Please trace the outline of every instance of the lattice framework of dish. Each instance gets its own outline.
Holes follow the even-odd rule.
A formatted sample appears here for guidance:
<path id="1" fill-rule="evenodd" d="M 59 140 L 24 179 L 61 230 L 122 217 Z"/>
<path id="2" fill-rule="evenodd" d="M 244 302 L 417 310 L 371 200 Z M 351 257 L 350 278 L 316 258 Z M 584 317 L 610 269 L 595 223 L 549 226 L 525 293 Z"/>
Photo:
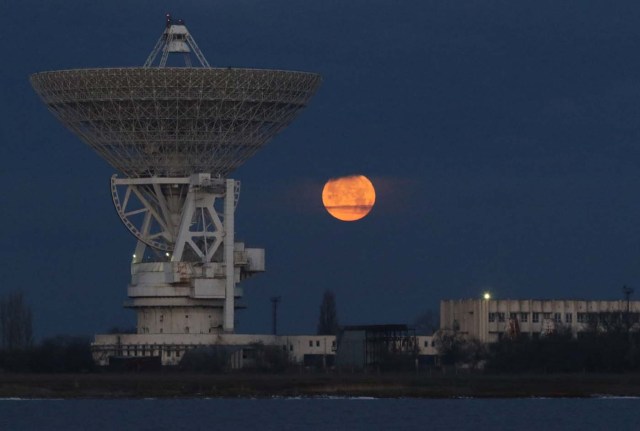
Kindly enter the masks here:
<path id="1" fill-rule="evenodd" d="M 198 172 L 206 172 L 225 178 L 291 122 L 314 94 L 321 81 L 320 76 L 313 73 L 273 70 L 222 68 L 168 68 L 138 67 L 132 68 L 81 69 L 37 73 L 31 76 L 32 85 L 55 116 L 118 170 L 129 177 L 182 177 Z"/>

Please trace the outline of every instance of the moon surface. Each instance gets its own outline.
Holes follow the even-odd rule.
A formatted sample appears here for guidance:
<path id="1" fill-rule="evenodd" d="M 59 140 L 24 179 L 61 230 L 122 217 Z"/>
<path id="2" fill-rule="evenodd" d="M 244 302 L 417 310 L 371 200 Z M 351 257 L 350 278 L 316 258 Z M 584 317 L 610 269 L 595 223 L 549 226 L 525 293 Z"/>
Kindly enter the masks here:
<path id="1" fill-rule="evenodd" d="M 362 175 L 354 175 L 344 177 L 329 179 L 325 185 L 322 192 L 322 199 L 324 206 L 330 215 L 341 221 L 354 221 L 359 220 L 366 216 L 374 206 L 376 197 L 374 186 L 368 178 Z"/>

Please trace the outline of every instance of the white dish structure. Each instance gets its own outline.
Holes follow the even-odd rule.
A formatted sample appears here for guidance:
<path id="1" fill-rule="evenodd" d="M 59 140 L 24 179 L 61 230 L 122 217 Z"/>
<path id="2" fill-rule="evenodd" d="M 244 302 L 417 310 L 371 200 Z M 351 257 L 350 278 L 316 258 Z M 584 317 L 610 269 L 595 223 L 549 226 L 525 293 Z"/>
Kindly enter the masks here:
<path id="1" fill-rule="evenodd" d="M 37 73 L 31 76 L 31 83 L 46 105 L 57 118 L 124 176 L 111 178 L 111 194 L 116 211 L 137 242 L 132 261 L 127 306 L 137 310 L 137 334 L 200 334 L 233 333 L 236 302 L 243 294 L 236 283 L 265 269 L 264 249 L 248 248 L 235 240 L 234 216 L 241 184 L 227 176 L 289 124 L 306 105 L 321 83 L 321 77 L 315 73 L 210 67 L 182 21 L 174 22 L 168 16 L 166 28 L 143 67 L 65 70 Z M 183 56 L 185 67 L 167 67 L 169 59 Z"/>

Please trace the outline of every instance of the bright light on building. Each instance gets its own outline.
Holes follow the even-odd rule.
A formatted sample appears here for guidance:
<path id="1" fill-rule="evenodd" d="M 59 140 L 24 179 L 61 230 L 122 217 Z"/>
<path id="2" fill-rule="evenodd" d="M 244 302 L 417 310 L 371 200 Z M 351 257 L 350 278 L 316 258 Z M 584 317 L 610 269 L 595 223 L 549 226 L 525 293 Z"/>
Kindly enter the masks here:
<path id="1" fill-rule="evenodd" d="M 491 294 L 489 292 L 485 292 L 483 295 L 483 297 L 486 301 L 487 300 L 491 299 Z"/>

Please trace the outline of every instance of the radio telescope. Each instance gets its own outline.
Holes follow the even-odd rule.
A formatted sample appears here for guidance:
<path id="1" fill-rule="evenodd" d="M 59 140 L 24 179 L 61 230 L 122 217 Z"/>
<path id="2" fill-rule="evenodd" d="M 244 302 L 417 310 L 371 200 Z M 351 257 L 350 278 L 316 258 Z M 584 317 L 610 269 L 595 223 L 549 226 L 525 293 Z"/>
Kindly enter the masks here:
<path id="1" fill-rule="evenodd" d="M 234 216 L 241 184 L 228 176 L 289 124 L 307 104 L 321 82 L 320 75 L 302 72 L 211 67 L 181 20 L 175 21 L 167 14 L 166 27 L 143 67 L 64 70 L 37 73 L 31 76 L 32 86 L 52 113 L 65 125 L 123 175 L 111 177 L 111 195 L 116 210 L 125 226 L 138 239 L 132 259 L 127 306 L 137 311 L 137 334 L 212 334 L 233 333 L 235 302 L 243 294 L 236 284 L 254 273 L 264 271 L 264 249 L 246 247 L 234 239 Z M 184 63 L 181 67 L 168 66 L 174 60 Z"/>

